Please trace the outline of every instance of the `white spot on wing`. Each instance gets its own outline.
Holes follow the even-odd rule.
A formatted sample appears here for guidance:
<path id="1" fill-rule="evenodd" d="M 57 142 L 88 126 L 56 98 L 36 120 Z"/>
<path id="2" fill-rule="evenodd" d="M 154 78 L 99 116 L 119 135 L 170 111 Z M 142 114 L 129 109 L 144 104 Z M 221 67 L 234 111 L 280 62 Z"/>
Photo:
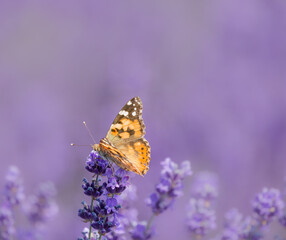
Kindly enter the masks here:
<path id="1" fill-rule="evenodd" d="M 126 111 L 125 110 L 123 115 L 126 116 L 128 115 L 128 112 Z"/>
<path id="2" fill-rule="evenodd" d="M 133 103 L 130 101 L 128 101 L 127 105 L 131 105 Z"/>
<path id="3" fill-rule="evenodd" d="M 133 112 L 132 115 L 135 116 L 136 116 L 136 112 Z"/>

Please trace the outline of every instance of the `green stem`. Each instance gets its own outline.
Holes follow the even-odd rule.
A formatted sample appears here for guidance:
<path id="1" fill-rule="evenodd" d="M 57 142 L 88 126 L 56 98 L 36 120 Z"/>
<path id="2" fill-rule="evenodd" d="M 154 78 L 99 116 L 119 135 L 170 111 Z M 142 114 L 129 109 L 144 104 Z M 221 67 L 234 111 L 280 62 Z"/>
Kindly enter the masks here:
<path id="1" fill-rule="evenodd" d="M 89 234 L 88 239 L 89 237 L 89 240 L 91 239 L 91 232 L 92 228 L 91 223 L 92 225 L 92 219 L 90 219 Z M 93 207 L 94 199 L 92 196 L 91 205 L 91 214 L 93 211 Z M 98 176 L 97 174 L 96 178 L 95 182 L 96 180 L 96 185 L 97 185 L 99 174 Z"/>
<path id="2" fill-rule="evenodd" d="M 147 224 L 144 234 L 145 236 L 147 234 L 150 228 L 155 216 L 157 215 L 154 213 L 152 213 L 152 214 L 147 223 Z M 163 196 L 165 195 L 161 196 L 160 195 L 160 200 L 158 201 L 163 201 L 166 196 L 167 195 Z"/>
<path id="3" fill-rule="evenodd" d="M 95 181 L 96 181 L 96 185 L 97 184 L 99 176 L 98 174 Z"/>
<path id="4" fill-rule="evenodd" d="M 89 239 L 91 239 L 91 231 L 92 225 L 91 227 L 92 221 L 92 219 L 90 219 L 89 233 Z M 93 205 L 94 199 L 92 196 L 91 205 L 91 213 L 93 210 Z"/>
<path id="5" fill-rule="evenodd" d="M 154 212 L 149 219 L 145 230 L 144 234 L 145 236 L 148 232 L 154 219 L 155 215 Z"/>

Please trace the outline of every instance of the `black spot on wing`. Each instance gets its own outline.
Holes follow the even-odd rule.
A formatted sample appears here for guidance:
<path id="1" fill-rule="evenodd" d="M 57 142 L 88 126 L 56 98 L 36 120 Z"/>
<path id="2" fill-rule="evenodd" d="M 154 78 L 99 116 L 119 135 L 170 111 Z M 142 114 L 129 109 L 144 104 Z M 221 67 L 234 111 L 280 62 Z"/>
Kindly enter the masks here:
<path id="1" fill-rule="evenodd" d="M 135 134 L 135 131 L 130 129 L 129 127 L 128 127 L 127 131 L 131 136 Z"/>
<path id="2" fill-rule="evenodd" d="M 123 128 L 120 129 L 116 128 L 116 129 L 118 133 L 119 134 L 123 132 L 124 132 Z"/>

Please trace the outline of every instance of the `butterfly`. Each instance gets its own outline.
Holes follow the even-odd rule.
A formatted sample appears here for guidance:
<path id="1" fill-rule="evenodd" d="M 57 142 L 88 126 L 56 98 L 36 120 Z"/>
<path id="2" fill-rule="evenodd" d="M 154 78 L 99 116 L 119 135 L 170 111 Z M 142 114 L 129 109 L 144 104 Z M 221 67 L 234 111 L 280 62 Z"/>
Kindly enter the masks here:
<path id="1" fill-rule="evenodd" d="M 145 132 L 145 127 L 142 116 L 142 111 L 143 107 L 141 99 L 138 97 L 134 97 L 125 104 L 116 117 L 113 122 L 105 138 L 102 138 L 98 144 L 94 144 L 93 149 L 99 153 L 102 157 L 113 162 L 123 169 L 129 171 L 134 172 L 142 176 L 146 174 L 149 169 L 150 155 L 150 147 L 148 141 L 144 138 Z"/>

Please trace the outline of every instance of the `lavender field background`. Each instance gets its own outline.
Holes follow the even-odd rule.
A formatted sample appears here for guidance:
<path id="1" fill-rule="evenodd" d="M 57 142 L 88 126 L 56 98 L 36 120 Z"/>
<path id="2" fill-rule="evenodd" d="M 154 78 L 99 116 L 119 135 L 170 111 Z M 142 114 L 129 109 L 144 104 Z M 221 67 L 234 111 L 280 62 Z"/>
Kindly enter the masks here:
<path id="1" fill-rule="evenodd" d="M 134 96 L 140 96 L 144 104 L 143 116 L 146 126 L 146 136 L 151 146 L 151 159 L 150 170 L 144 178 L 137 176 L 132 181 L 138 188 L 138 199 L 135 203 L 140 219 L 147 219 L 151 213 L 144 201 L 154 189 L 154 183 L 158 182 L 161 168 L 160 162 L 168 157 L 179 163 L 186 159 L 191 161 L 194 174 L 207 170 L 217 174 L 219 182 L 219 193 L 216 205 L 218 232 L 223 223 L 224 212 L 235 206 L 244 214 L 251 213 L 251 200 L 264 186 L 283 189 L 283 180 L 286 174 L 286 2 L 282 0 L 228 1 L 90 1 L 61 0 L 57 1 L 1 1 L 0 13 L 0 144 L 1 148 L 0 183 L 2 188 L 8 167 L 13 164 L 19 167 L 27 193 L 32 193 L 39 182 L 50 180 L 54 182 L 58 192 L 56 200 L 59 206 L 59 212 L 55 219 L 49 223 L 45 239 L 76 239 L 85 225 L 76 214 L 84 197 L 81 188 L 82 178 L 87 175 L 84 164 L 91 147 L 71 147 L 69 143 L 93 144 L 81 121 L 86 121 L 97 141 L 106 134 L 111 123 L 122 106 Z M 177 201 L 172 209 L 155 219 L 157 233 L 154 239 L 191 239 L 185 224 L 187 202 L 190 197 L 190 188 L 193 176 L 185 181 L 184 196 Z M 284 231 L 275 225 L 277 232 Z"/>

